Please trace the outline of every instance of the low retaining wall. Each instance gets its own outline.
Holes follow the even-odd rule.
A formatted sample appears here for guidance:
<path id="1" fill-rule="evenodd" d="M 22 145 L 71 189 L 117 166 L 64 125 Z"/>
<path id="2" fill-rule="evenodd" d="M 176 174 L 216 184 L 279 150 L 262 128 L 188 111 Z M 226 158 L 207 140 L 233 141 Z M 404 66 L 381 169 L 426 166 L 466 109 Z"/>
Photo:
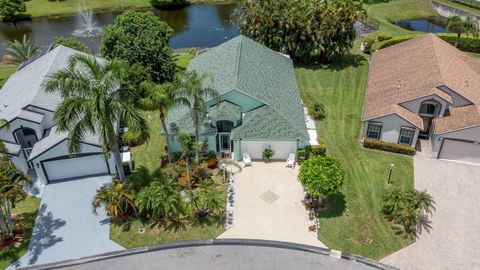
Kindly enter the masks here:
<path id="1" fill-rule="evenodd" d="M 466 12 L 462 10 L 433 1 L 432 0 L 433 5 L 436 10 L 441 16 L 446 17 L 458 16 L 464 19 L 467 17 L 469 17 L 477 22 L 477 26 L 480 30 L 480 16 L 477 16 Z"/>

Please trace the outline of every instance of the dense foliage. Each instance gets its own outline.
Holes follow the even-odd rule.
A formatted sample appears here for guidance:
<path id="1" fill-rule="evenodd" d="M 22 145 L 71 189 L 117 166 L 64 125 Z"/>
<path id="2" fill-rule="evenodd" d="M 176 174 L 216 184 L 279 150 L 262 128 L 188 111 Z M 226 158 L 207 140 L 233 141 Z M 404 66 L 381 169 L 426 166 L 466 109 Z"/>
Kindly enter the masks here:
<path id="1" fill-rule="evenodd" d="M 150 3 L 152 7 L 160 9 L 174 9 L 183 7 L 189 4 L 189 1 L 187 0 L 150 0 Z"/>
<path id="2" fill-rule="evenodd" d="M 262 153 L 262 158 L 265 162 L 269 162 L 272 157 L 274 156 L 275 152 L 275 150 L 269 146 L 265 148 L 264 149 Z"/>
<path id="3" fill-rule="evenodd" d="M 415 236 L 422 228 L 427 227 L 428 229 L 428 216 L 431 216 L 433 211 L 435 210 L 433 198 L 425 191 L 411 190 L 403 191 L 398 188 L 391 188 L 385 192 L 382 199 L 384 204 L 382 210 L 389 220 L 390 221 L 401 226 L 404 232 L 409 235 Z"/>
<path id="4" fill-rule="evenodd" d="M 310 195 L 324 199 L 332 196 L 338 193 L 343 182 L 344 176 L 344 171 L 339 161 L 331 157 L 316 157 L 307 160 L 303 163 L 300 169 L 299 178 L 300 181 L 306 190 Z"/>
<path id="5" fill-rule="evenodd" d="M 112 59 L 117 58 L 125 60 L 132 66 L 136 63 L 140 63 L 147 68 L 151 68 L 153 81 L 157 83 L 162 83 L 173 79 L 176 69 L 172 50 L 169 46 L 169 42 L 174 32 L 170 27 L 151 12 L 145 12 L 127 11 L 115 19 L 115 23 L 106 27 L 104 33 L 100 47 L 100 52 L 102 56 Z"/>
<path id="6" fill-rule="evenodd" d="M 335 58 L 349 52 L 353 45 L 356 35 L 354 24 L 357 19 L 364 15 L 361 3 L 351 0 L 327 0 L 323 1 L 311 0 L 247 0 L 235 11 L 234 18 L 238 25 L 242 34 L 251 38 L 272 49 L 289 55 L 295 60 L 309 63 L 315 61 L 330 62 Z"/>
<path id="7" fill-rule="evenodd" d="M 325 118 L 325 108 L 324 104 L 316 102 L 311 106 L 310 107 L 308 111 L 311 116 L 316 120 L 321 120 Z"/>
<path id="8" fill-rule="evenodd" d="M 453 16 L 447 19 L 447 24 L 446 28 L 456 33 L 457 34 L 457 38 L 455 42 L 455 47 L 458 47 L 460 38 L 462 34 L 471 34 L 475 37 L 478 37 L 479 29 L 476 21 L 469 17 L 468 16 L 464 19 L 458 16 Z"/>
<path id="9" fill-rule="evenodd" d="M 409 155 L 413 155 L 416 153 L 416 149 L 413 147 L 409 145 L 400 144 L 388 142 L 386 142 L 368 138 L 364 140 L 363 146 L 367 148 L 382 150 L 397 153 Z"/>
<path id="10" fill-rule="evenodd" d="M 305 148 L 306 152 L 306 156 L 308 160 L 310 158 L 321 157 L 325 157 L 326 155 L 326 146 L 324 143 L 320 143 L 317 145 L 310 145 Z"/>
<path id="11" fill-rule="evenodd" d="M 82 52 L 87 53 L 91 53 L 90 49 L 81 41 L 77 38 L 72 36 L 73 37 L 55 37 L 53 44 L 53 47 L 58 47 L 56 46 L 62 45 L 76 50 Z"/>
<path id="12" fill-rule="evenodd" d="M 179 192 L 180 188 L 176 181 L 168 179 L 162 179 L 154 182 L 140 190 L 135 199 L 135 202 L 138 208 L 140 214 L 144 215 L 148 218 L 160 222 L 166 219 L 176 219 L 183 213 L 182 200 Z"/>
<path id="13" fill-rule="evenodd" d="M 26 5 L 24 0 L 0 0 L 0 17 L 1 15 L 3 21 L 14 21 L 19 19 L 19 13 L 27 12 L 26 11 Z"/>

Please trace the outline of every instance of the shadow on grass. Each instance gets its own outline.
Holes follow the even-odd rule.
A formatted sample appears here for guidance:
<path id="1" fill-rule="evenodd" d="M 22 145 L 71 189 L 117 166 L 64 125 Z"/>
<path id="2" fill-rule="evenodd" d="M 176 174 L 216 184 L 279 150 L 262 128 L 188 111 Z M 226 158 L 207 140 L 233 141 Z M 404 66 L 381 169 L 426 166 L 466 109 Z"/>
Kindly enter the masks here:
<path id="1" fill-rule="evenodd" d="M 355 54 L 348 54 L 346 55 L 338 58 L 332 63 L 328 64 L 306 65 L 296 65 L 299 67 L 316 71 L 317 70 L 332 70 L 339 71 L 349 67 L 358 67 L 364 64 L 367 60 L 364 56 Z"/>
<path id="2" fill-rule="evenodd" d="M 342 193 L 338 193 L 338 194 L 334 196 L 330 199 L 331 207 L 325 211 L 321 211 L 317 212 L 317 217 L 320 218 L 332 218 L 342 216 L 345 211 L 346 207 L 346 203 L 344 194 Z"/>

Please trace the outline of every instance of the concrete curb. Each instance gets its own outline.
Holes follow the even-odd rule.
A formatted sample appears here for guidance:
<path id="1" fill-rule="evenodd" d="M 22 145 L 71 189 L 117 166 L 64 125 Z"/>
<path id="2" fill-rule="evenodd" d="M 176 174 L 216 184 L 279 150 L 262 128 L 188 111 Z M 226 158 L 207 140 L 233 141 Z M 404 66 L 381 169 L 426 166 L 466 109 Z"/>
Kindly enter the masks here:
<path id="1" fill-rule="evenodd" d="M 285 242 L 264 240 L 242 239 L 208 239 L 210 240 L 186 241 L 178 242 L 123 250 L 105 253 L 101 254 L 77 259 L 67 260 L 57 262 L 18 268 L 20 270 L 24 270 L 37 269 L 41 270 L 46 269 L 55 269 L 74 266 L 92 262 L 115 258 L 140 254 L 156 251 L 203 246 L 220 246 L 224 245 L 237 246 L 248 246 L 265 247 L 295 250 L 304 252 L 315 253 L 319 255 L 328 256 L 360 263 L 379 269 L 386 270 L 398 270 L 398 269 L 381 263 L 364 257 L 325 248 L 317 247 L 307 245 Z"/>

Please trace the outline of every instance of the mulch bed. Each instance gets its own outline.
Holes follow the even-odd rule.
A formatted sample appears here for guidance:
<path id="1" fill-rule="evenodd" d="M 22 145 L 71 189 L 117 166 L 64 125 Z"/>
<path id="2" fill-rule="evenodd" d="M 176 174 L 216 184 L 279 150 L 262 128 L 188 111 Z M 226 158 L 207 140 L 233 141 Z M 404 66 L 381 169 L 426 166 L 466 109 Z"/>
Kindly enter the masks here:
<path id="1" fill-rule="evenodd" d="M 21 243 L 23 241 L 25 232 L 22 226 L 15 226 L 17 227 L 14 231 L 14 238 L 0 242 L 0 249 L 4 249 L 14 247 L 17 243 Z"/>

